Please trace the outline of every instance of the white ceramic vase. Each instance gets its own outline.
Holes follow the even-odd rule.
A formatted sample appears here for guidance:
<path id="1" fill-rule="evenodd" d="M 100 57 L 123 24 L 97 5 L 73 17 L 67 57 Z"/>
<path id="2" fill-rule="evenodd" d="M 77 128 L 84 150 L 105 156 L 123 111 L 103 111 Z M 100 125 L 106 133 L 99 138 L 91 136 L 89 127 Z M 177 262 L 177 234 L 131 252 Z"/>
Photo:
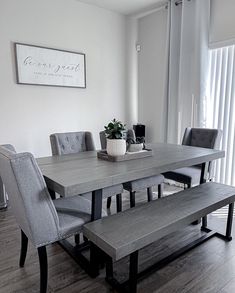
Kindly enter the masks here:
<path id="1" fill-rule="evenodd" d="M 115 156 L 121 156 L 125 154 L 126 152 L 126 141 L 123 139 L 107 139 L 107 151 L 108 155 Z"/>

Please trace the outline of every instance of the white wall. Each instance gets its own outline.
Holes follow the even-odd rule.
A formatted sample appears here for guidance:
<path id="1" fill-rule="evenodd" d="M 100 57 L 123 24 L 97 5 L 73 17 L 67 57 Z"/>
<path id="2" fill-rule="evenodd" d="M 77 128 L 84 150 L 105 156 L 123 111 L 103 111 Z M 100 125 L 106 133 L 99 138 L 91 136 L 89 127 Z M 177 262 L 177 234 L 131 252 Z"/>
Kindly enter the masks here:
<path id="1" fill-rule="evenodd" d="M 137 19 L 132 17 L 128 17 L 126 25 L 127 28 L 126 33 L 126 54 L 127 58 L 126 67 L 126 90 L 127 94 L 126 105 L 126 121 L 128 128 L 132 128 L 134 124 L 138 123 L 138 54 L 136 50 L 136 46 L 138 35 L 138 23 Z"/>
<path id="2" fill-rule="evenodd" d="M 29 151 L 38 156 L 50 155 L 49 135 L 54 132 L 89 130 L 93 132 L 97 147 L 99 147 L 98 133 L 108 121 L 114 117 L 124 120 L 126 116 L 125 109 L 125 102 L 126 86 L 125 82 L 126 66 L 125 54 L 126 50 L 125 40 L 126 34 L 126 19 L 122 15 L 73 0 L 0 0 L 0 58 L 1 62 L 0 71 L 0 143 L 12 143 L 18 151 Z M 19 42 L 86 53 L 87 71 L 87 89 L 82 89 L 21 85 L 16 84 L 13 46 L 13 42 Z"/>
<path id="3" fill-rule="evenodd" d="M 141 46 L 141 51 L 139 52 L 138 65 L 138 122 L 146 125 L 146 140 L 149 142 L 163 141 L 165 136 L 166 124 L 166 103 L 164 95 L 164 87 L 166 67 L 166 52 L 167 24 L 167 11 L 165 8 L 139 19 L 138 24 L 138 42 Z"/>
<path id="4" fill-rule="evenodd" d="M 213 47 L 234 44 L 235 42 L 235 16 L 234 18 L 235 10 L 235 1 L 233 0 L 211 0 L 211 22 L 210 39 L 210 43 L 211 43 Z"/>

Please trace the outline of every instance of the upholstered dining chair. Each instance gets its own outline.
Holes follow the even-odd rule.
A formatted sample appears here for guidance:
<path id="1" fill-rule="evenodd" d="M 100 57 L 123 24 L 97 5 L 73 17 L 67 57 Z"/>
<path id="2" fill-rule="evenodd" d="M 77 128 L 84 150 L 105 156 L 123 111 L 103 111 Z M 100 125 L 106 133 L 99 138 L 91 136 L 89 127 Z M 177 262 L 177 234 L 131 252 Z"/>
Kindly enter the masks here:
<path id="1" fill-rule="evenodd" d="M 40 268 L 40 292 L 45 293 L 47 289 L 48 270 L 46 246 L 53 243 L 81 232 L 84 224 L 91 220 L 91 205 L 90 201 L 82 197 L 76 196 L 76 205 L 71 205 L 71 199 L 69 198 L 62 198 L 52 201 L 43 177 L 35 159 L 31 153 L 16 153 L 0 145 L 0 174 L 7 191 L 12 211 L 21 230 L 21 252 L 19 265 L 23 268 L 25 261 L 27 252 L 28 238 L 37 249 L 39 258 Z M 104 211 L 102 215 L 107 215 Z M 73 197 L 72 203 L 75 202 Z"/>
<path id="2" fill-rule="evenodd" d="M 62 155 L 66 154 L 77 153 L 87 151 L 94 151 L 95 149 L 92 133 L 84 131 L 85 132 L 77 132 L 59 133 L 55 133 L 50 135 L 50 139 L 52 152 L 53 155 Z M 103 189 L 103 199 L 107 199 L 107 206 L 112 196 L 116 196 L 117 208 L 117 212 L 120 212 L 122 209 L 122 196 L 123 188 L 122 184 L 118 184 Z M 87 193 L 83 195 L 88 199 L 91 199 L 91 193 Z"/>
<path id="3" fill-rule="evenodd" d="M 182 145 L 214 149 L 218 149 L 221 141 L 222 131 L 218 129 L 198 128 L 193 128 L 187 127 L 185 131 L 182 142 Z M 198 166 L 194 166 L 177 169 L 173 171 L 164 173 L 165 178 L 181 183 L 182 183 L 189 188 L 194 185 L 198 185 L 200 183 L 201 169 L 201 165 L 196 165 Z M 208 181 L 212 179 L 212 166 L 213 166 L 212 162 L 208 162 L 210 163 L 207 171 L 206 169 Z"/>
<path id="4" fill-rule="evenodd" d="M 153 198 L 153 186 L 158 186 L 158 198 L 162 198 L 161 197 L 163 193 L 163 188 L 164 176 L 160 174 L 161 175 L 152 176 L 141 179 L 136 180 L 124 183 L 123 186 L 125 190 L 129 191 L 130 195 L 130 207 L 134 207 L 135 205 L 135 195 L 137 191 L 139 191 L 147 189 L 147 193 L 148 201 L 151 201 Z M 99 134 L 100 136 L 101 149 L 106 149 L 107 142 L 106 138 L 105 131 L 102 131 Z M 125 135 L 125 139 L 133 139 L 135 142 L 136 138 L 135 135 L 134 130 L 130 129 L 128 129 Z M 109 208 L 111 204 L 111 198 L 109 203 L 108 201 L 108 205 L 107 207 Z"/>

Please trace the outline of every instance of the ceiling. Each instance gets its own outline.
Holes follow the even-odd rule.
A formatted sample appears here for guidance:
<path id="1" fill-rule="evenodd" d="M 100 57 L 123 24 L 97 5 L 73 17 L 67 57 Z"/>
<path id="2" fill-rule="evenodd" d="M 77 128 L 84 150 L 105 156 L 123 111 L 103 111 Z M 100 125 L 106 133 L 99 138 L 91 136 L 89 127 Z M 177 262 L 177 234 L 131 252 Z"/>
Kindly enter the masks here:
<path id="1" fill-rule="evenodd" d="M 81 2 L 94 5 L 100 7 L 114 11 L 127 15 L 132 15 L 144 12 L 144 11 L 155 8 L 162 3 L 167 1 L 159 0 L 78 0 Z"/>

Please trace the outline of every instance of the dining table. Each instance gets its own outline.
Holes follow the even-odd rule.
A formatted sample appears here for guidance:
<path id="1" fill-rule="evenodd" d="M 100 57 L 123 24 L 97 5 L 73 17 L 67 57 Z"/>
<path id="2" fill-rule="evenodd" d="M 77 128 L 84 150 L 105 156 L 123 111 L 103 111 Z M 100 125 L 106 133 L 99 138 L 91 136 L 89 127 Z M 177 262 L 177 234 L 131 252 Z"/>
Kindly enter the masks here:
<path id="1" fill-rule="evenodd" d="M 78 195 L 92 191 L 91 210 L 91 222 L 101 218 L 102 212 L 102 189 L 106 187 L 160 174 L 180 168 L 198 165 L 201 165 L 201 174 L 200 183 L 204 183 L 207 179 L 209 162 L 225 157 L 225 152 L 220 150 L 164 143 L 155 143 L 153 144 L 147 144 L 147 148 L 152 150 L 152 156 L 120 162 L 111 162 L 97 158 L 97 151 L 90 151 L 58 156 L 51 156 L 39 158 L 37 160 L 52 198 L 55 198 L 55 193 L 58 193 L 61 197 L 66 197 Z M 63 246 L 68 253 L 81 265 L 81 258 L 77 256 L 77 250 L 68 243 L 64 241 Z M 94 270 L 91 274 L 95 275 Z"/>

